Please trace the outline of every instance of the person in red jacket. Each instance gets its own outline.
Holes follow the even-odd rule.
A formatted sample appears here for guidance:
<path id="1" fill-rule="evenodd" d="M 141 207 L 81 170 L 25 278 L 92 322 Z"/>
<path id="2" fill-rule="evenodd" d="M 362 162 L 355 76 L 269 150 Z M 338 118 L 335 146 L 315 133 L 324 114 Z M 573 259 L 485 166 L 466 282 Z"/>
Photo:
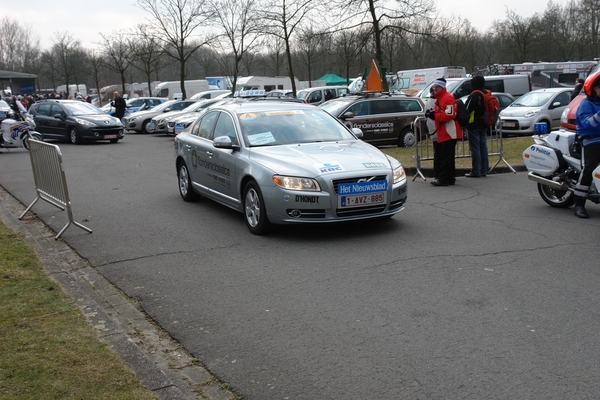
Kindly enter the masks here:
<path id="1" fill-rule="evenodd" d="M 439 154 L 439 176 L 430 183 L 435 186 L 446 186 L 455 184 L 455 151 L 457 139 L 462 139 L 463 135 L 462 130 L 458 122 L 454 120 L 457 112 L 457 105 L 454 96 L 446 91 L 446 81 L 443 77 L 434 81 L 432 88 L 432 95 L 436 100 L 434 108 L 426 111 L 425 116 L 435 121 Z"/>

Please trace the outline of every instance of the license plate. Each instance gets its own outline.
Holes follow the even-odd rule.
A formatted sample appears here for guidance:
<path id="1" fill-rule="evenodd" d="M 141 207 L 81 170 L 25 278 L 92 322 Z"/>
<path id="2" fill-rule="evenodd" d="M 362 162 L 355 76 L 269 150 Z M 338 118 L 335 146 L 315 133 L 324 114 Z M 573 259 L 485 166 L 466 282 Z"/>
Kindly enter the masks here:
<path id="1" fill-rule="evenodd" d="M 507 127 L 512 128 L 516 126 L 516 123 L 514 122 L 504 122 L 503 120 L 502 125 L 502 127 Z"/>
<path id="2" fill-rule="evenodd" d="M 113 139 L 117 138 L 117 135 L 116 134 L 112 134 L 110 135 L 104 135 L 104 139 Z"/>
<path id="3" fill-rule="evenodd" d="M 182 124 L 176 124 L 175 129 L 175 133 L 176 135 L 180 133 L 184 130 L 184 125 Z"/>
<path id="4" fill-rule="evenodd" d="M 339 196 L 339 208 L 344 208 L 357 207 L 386 203 L 386 192 L 381 192 L 379 193 L 371 193 L 363 195 L 347 196 Z"/>

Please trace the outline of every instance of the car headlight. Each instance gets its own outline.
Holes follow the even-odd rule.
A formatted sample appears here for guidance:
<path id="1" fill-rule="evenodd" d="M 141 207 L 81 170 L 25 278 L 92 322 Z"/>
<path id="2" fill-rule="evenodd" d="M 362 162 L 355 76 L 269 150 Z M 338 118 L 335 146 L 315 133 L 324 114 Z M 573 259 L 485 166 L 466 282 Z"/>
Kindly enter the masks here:
<path id="1" fill-rule="evenodd" d="M 399 182 L 406 178 L 406 174 L 404 168 L 401 166 L 403 165 L 400 165 L 393 169 L 393 182 L 394 184 Z"/>
<path id="2" fill-rule="evenodd" d="M 77 118 L 75 118 L 75 120 L 78 124 L 86 126 L 96 126 L 96 124 L 92 122 L 85 120 Z"/>
<path id="3" fill-rule="evenodd" d="M 313 179 L 309 178 L 296 177 L 275 175 L 273 177 L 273 181 L 276 185 L 286 189 L 292 190 L 315 191 L 321 191 L 320 187 L 317 181 Z"/>
<path id="4" fill-rule="evenodd" d="M 538 108 L 537 110 L 533 110 L 527 111 L 524 115 L 524 117 L 529 118 L 533 117 L 539 114 L 540 110 Z"/>
<path id="5" fill-rule="evenodd" d="M 137 117 L 133 118 L 133 120 L 138 120 L 144 117 L 142 116 L 135 116 Z"/>

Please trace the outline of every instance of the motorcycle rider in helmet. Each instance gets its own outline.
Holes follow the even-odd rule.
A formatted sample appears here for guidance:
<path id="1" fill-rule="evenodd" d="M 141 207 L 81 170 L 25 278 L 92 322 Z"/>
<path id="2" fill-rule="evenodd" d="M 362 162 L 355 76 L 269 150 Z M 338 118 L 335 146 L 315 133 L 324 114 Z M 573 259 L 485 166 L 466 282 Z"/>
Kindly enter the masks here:
<path id="1" fill-rule="evenodd" d="M 574 189 L 575 201 L 575 205 L 574 214 L 579 218 L 590 218 L 585 208 L 585 204 L 592 181 L 592 175 L 593 171 L 600 162 L 600 72 L 596 72 L 588 77 L 585 81 L 583 87 L 586 97 L 580 104 L 576 113 L 576 126 L 577 134 L 582 140 L 583 152 L 583 160 L 584 167 L 580 175 L 579 180 Z"/>

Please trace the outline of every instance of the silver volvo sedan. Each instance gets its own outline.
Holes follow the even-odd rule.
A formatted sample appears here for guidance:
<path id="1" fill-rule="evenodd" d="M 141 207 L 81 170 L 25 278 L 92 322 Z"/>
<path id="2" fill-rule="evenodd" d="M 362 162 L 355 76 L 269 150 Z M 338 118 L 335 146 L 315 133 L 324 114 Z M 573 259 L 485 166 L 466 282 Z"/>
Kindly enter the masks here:
<path id="1" fill-rule="evenodd" d="M 311 105 L 273 101 L 235 101 L 210 107 L 189 127 L 175 137 L 174 148 L 180 195 L 186 201 L 195 201 L 203 196 L 243 213 L 247 226 L 252 233 L 259 235 L 267 233 L 272 224 L 321 223 L 390 217 L 404 209 L 407 196 L 407 177 L 400 162 L 361 140 L 362 132 L 358 129 L 350 130 L 328 113 Z"/>

